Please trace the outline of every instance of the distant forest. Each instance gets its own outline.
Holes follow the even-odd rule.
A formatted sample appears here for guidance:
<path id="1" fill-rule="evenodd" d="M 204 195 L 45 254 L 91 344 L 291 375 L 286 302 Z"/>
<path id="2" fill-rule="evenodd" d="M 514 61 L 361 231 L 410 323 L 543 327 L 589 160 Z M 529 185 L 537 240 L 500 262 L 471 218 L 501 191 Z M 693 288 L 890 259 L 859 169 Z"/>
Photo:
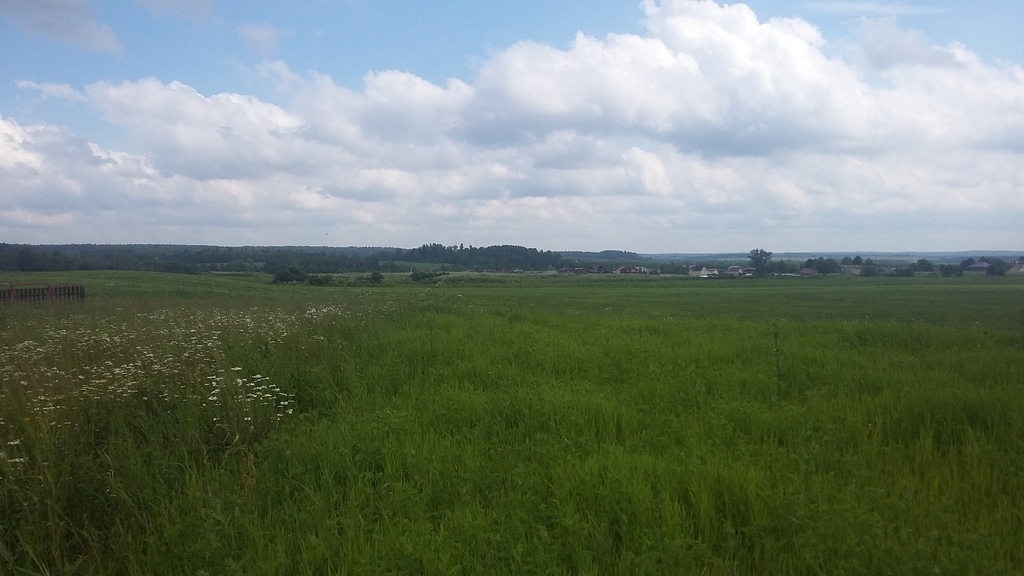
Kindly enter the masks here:
<path id="1" fill-rule="evenodd" d="M 261 272 L 271 274 L 293 267 L 312 274 L 366 272 L 409 271 L 410 264 L 431 263 L 452 271 L 540 271 L 575 265 L 576 260 L 567 260 L 559 253 L 509 245 L 483 247 L 447 246 L 439 244 L 426 244 L 416 249 L 348 247 L 231 247 L 164 245 L 24 245 L 0 243 L 0 271 L 137 270 L 193 274 L 213 272 Z M 594 260 L 641 260 L 638 255 L 624 252 L 594 253 Z"/>
<path id="2" fill-rule="evenodd" d="M 458 245 L 426 244 L 414 249 L 371 247 L 228 247 L 185 245 L 105 245 L 83 244 L 61 245 L 32 245 L 0 243 L 0 272 L 9 271 L 39 272 L 81 270 L 130 270 L 193 274 L 220 272 L 277 274 L 286 271 L 317 275 L 351 272 L 412 272 L 416 268 L 442 272 L 449 271 L 509 272 L 520 271 L 591 271 L 610 272 L 620 266 L 639 266 L 651 273 L 688 274 L 691 261 L 664 255 L 654 258 L 631 252 L 612 250 L 597 252 L 553 252 L 513 245 L 479 247 Z M 960 275 L 977 262 L 970 257 L 957 264 L 938 265 L 922 258 L 908 264 L 905 259 L 877 263 L 859 256 L 837 259 L 820 257 L 805 260 L 773 260 L 771 251 L 753 250 L 750 255 L 722 254 L 715 260 L 700 258 L 701 264 L 724 269 L 737 264 L 752 265 L 762 274 L 796 273 L 803 266 L 824 274 L 837 273 L 849 264 L 860 268 L 859 275 L 912 275 L 918 272 Z M 976 261 L 989 264 L 985 273 L 1001 275 L 1010 269 L 1014 260 L 984 257 Z"/>

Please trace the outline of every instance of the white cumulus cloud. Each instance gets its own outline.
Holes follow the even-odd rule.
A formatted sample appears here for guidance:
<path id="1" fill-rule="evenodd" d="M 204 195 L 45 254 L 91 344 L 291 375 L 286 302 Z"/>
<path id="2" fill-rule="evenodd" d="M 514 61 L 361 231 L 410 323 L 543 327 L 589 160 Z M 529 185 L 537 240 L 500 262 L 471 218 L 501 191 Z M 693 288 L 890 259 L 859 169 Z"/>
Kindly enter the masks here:
<path id="1" fill-rule="evenodd" d="M 47 83 L 40 83 L 23 80 L 16 83 L 18 88 L 25 89 L 37 90 L 45 97 L 53 97 L 71 101 L 84 101 L 85 99 L 81 92 L 67 84 Z"/>
<path id="2" fill-rule="evenodd" d="M 145 79 L 90 84 L 82 89 L 26 82 L 24 87 L 72 99 L 79 93 L 132 140 L 139 154 L 109 150 L 57 128 L 2 120 L 0 182 L 8 225 L 44 229 L 48 218 L 71 217 L 89 241 L 159 241 L 285 244 L 319 243 L 413 245 L 428 242 L 516 243 L 548 248 L 612 247 L 650 251 L 839 248 L 941 249 L 1020 245 L 1019 221 L 1024 215 L 1024 72 L 1018 65 L 985 65 L 964 45 L 939 46 L 889 20 L 864 21 L 859 62 L 825 54 L 826 40 L 810 23 L 796 18 L 762 20 L 746 5 L 684 0 L 644 1 L 645 34 L 579 35 L 564 49 L 533 42 L 518 42 L 482 61 L 474 77 L 433 83 L 407 71 L 382 70 L 368 73 L 359 89 L 340 86 L 326 73 L 293 71 L 284 61 L 266 62 L 258 69 L 282 95 L 276 104 L 238 93 L 203 94 L 185 82 Z M 113 238 L 109 222 L 129 214 L 147 224 L 139 238 Z"/>

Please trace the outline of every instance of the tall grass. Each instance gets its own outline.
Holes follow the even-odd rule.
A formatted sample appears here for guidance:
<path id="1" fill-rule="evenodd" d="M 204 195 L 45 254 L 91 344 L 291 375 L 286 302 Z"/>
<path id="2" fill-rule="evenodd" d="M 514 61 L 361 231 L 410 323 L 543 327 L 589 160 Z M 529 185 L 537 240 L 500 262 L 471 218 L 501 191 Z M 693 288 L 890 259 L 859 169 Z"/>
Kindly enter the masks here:
<path id="1" fill-rule="evenodd" d="M 1022 294 L 1014 282 L 746 282 L 716 283 L 509 277 L 506 283 L 443 282 L 430 287 L 401 283 L 396 276 L 374 291 L 262 286 L 247 279 L 199 279 L 186 294 L 162 296 L 132 310 L 130 292 L 101 297 L 83 307 L 0 308 L 0 488 L 0 572 L 50 574 L 610 573 L 739 574 L 1016 573 L 1024 563 L 1023 387 L 1018 326 L 1005 318 Z M 249 287 L 242 302 L 221 297 L 221 281 Z"/>

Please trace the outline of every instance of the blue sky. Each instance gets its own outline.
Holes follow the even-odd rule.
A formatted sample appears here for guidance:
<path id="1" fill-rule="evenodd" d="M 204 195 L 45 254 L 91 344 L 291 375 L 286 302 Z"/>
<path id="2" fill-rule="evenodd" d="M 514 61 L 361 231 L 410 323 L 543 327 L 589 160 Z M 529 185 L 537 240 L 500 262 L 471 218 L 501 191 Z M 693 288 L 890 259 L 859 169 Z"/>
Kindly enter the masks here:
<path id="1" fill-rule="evenodd" d="M 213 0 L 0 0 L 0 243 L 162 243 L 416 246 L 423 243 L 518 244 L 546 249 L 723 252 L 763 247 L 774 251 L 1024 249 L 1024 43 L 1016 38 L 1024 9 L 1018 1 L 751 1 L 743 5 L 685 0 L 566 0 L 407 2 L 361 0 L 239 3 Z"/>

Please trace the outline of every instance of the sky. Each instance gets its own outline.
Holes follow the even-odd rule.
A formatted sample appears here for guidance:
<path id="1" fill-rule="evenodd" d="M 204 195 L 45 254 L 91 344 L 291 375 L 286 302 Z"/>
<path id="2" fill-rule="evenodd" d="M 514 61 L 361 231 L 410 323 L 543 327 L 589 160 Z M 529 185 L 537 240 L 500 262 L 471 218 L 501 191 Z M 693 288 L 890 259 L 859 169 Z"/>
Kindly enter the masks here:
<path id="1" fill-rule="evenodd" d="M 419 0 L 248 0 L 0 0 L 0 243 L 29 243 L 387 246 L 514 244 L 548 250 L 626 250 L 644 253 L 746 251 L 757 248 L 780 252 L 1024 250 L 1024 39 L 1024 3 L 1019 0 L 903 0 L 899 1 L 759 0 L 729 4 L 704 0 Z"/>

